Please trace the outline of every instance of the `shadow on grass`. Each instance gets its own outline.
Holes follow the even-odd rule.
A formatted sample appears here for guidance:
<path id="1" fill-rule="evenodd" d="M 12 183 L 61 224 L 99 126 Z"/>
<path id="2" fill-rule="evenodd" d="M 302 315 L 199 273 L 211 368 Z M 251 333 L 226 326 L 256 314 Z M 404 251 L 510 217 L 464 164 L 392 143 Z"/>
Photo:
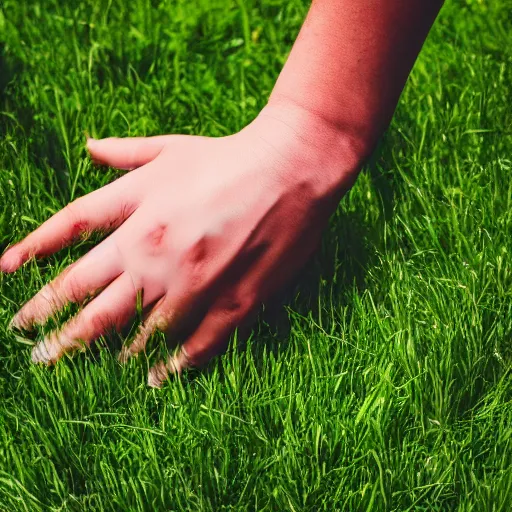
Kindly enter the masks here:
<path id="1" fill-rule="evenodd" d="M 12 73 L 7 63 L 5 56 L 5 44 L 0 42 L 0 99 L 4 100 L 3 99 L 6 87 L 12 75 Z"/>
<path id="2" fill-rule="evenodd" d="M 5 54 L 5 44 L 0 42 L 0 140 L 5 140 L 8 129 L 7 125 L 13 122 L 4 114 L 4 110 L 6 110 L 6 92 L 7 86 L 12 77 L 14 72 L 8 63 Z M 9 243 L 9 240 L 0 240 L 0 253 L 1 255 Z M 5 202 L 5 196 L 0 189 L 0 200 Z"/>
<path id="3" fill-rule="evenodd" d="M 5 44 L 0 43 L 0 138 L 4 140 L 9 137 L 22 140 L 27 145 L 30 157 L 36 168 L 43 168 L 48 167 L 55 170 L 55 174 L 61 191 L 68 196 L 69 183 L 64 176 L 64 170 L 66 166 L 65 160 L 61 150 L 62 144 L 57 134 L 53 128 L 49 129 L 50 123 L 46 123 L 43 129 L 36 125 L 42 122 L 37 119 L 36 109 L 23 94 L 24 66 L 20 60 L 11 58 L 6 51 Z"/>
<path id="4" fill-rule="evenodd" d="M 364 212 L 360 210 L 348 213 L 343 213 L 331 220 L 329 229 L 324 232 L 320 249 L 316 251 L 294 280 L 271 300 L 259 317 L 258 332 L 265 334 L 264 339 L 276 339 L 268 342 L 268 350 L 274 350 L 288 342 L 290 333 L 290 323 L 287 307 L 306 317 L 311 314 L 314 319 L 323 314 L 319 309 L 319 295 L 326 292 L 321 289 L 322 282 L 333 289 L 333 294 L 340 307 L 348 306 L 345 315 L 352 315 L 352 305 L 344 302 L 343 293 L 349 289 L 355 289 L 358 294 L 363 292 L 367 287 L 367 270 L 377 264 L 375 251 L 369 251 L 369 246 L 382 247 L 384 233 L 383 222 L 391 220 L 395 195 L 393 185 L 388 176 L 384 175 L 377 164 L 377 159 L 382 155 L 382 146 L 377 148 L 362 172 L 369 172 L 374 187 L 380 199 L 379 221 L 372 226 L 365 220 Z"/>

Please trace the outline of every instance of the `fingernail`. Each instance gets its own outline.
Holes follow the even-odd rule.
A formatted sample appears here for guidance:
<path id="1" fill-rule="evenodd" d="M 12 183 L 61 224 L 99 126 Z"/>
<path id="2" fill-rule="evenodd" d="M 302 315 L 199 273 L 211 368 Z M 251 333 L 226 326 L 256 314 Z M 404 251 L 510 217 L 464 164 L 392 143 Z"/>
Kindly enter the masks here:
<path id="1" fill-rule="evenodd" d="M 8 329 L 12 330 L 13 328 L 20 329 L 21 329 L 20 322 L 20 317 L 19 313 L 16 313 L 11 320 L 8 325 Z"/>
<path id="2" fill-rule="evenodd" d="M 177 355 L 175 355 L 172 359 L 173 364 L 178 374 L 181 375 L 182 371 L 191 367 L 195 365 L 191 358 L 184 346 L 182 346 Z"/>
<path id="3" fill-rule="evenodd" d="M 155 388 L 161 388 L 163 383 L 166 379 L 168 374 L 166 366 L 163 362 L 159 362 L 149 370 L 148 375 L 148 386 Z"/>
<path id="4" fill-rule="evenodd" d="M 169 356 L 167 367 L 171 375 L 178 374 L 176 375 L 181 375 L 182 368 L 181 364 L 179 360 L 176 356 L 171 356 L 170 358 Z"/>
<path id="5" fill-rule="evenodd" d="M 42 340 L 44 341 L 38 343 L 32 350 L 31 359 L 33 363 L 43 363 L 48 365 L 51 361 L 51 356 L 47 344 L 46 340 Z"/>
<path id="6" fill-rule="evenodd" d="M 132 355 L 130 350 L 129 347 L 123 346 L 118 356 L 118 361 L 122 364 L 126 364 Z"/>
<path id="7" fill-rule="evenodd" d="M 148 375 L 148 386 L 152 388 L 161 389 L 162 387 L 162 381 L 159 380 L 154 374 L 152 370 L 151 369 Z"/>

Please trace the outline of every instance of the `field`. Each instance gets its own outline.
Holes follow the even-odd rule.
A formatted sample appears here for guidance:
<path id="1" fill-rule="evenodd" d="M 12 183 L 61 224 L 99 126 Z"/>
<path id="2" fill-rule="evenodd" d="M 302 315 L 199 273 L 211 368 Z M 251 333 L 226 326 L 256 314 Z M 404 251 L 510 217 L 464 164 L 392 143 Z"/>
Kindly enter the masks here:
<path id="1" fill-rule="evenodd" d="M 444 6 L 407 84 L 390 127 L 350 193 L 341 202 L 323 238 L 322 247 L 275 309 L 261 316 L 246 347 L 233 337 L 228 354 L 155 390 L 146 386 L 146 373 L 154 353 L 121 367 L 116 358 L 120 340 L 100 340 L 99 348 L 61 361 L 52 369 L 30 365 L 30 341 L 6 329 L 18 307 L 96 242 L 94 237 L 45 260 L 31 261 L 14 274 L 0 275 L 0 511 L 309 510 L 408 510 L 509 511 L 512 503 L 512 11 L 510 0 L 453 0 Z M 85 151 L 85 132 L 97 137 L 180 133 L 219 136 L 236 132 L 254 118 L 267 99 L 309 6 L 307 0 L 135 0 L 131 3 L 118 0 L 2 0 L 0 14 L 0 250 L 25 235 L 68 202 L 117 178 L 118 170 L 94 167 Z M 153 339 L 152 349 L 157 350 L 163 339 Z"/>

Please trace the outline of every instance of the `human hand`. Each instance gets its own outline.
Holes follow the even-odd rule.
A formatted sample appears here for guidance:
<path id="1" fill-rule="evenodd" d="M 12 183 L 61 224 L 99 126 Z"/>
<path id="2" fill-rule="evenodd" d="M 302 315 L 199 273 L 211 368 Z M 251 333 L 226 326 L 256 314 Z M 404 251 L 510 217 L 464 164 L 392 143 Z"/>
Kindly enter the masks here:
<path id="1" fill-rule="evenodd" d="M 123 347 L 120 357 L 122 361 L 143 350 L 150 335 L 158 330 L 170 335 L 180 326 L 192 322 L 195 330 L 176 353 L 151 368 L 148 379 L 149 385 L 160 386 L 167 376 L 192 365 L 202 365 L 225 348 L 231 334 L 237 326 L 253 321 L 260 305 L 292 279 L 317 247 L 324 227 L 342 195 L 354 181 L 361 164 L 357 148 L 343 132 L 298 107 L 269 104 L 254 121 L 239 133 L 221 138 L 175 135 L 146 138 L 89 140 L 88 148 L 94 162 L 132 171 L 106 186 L 74 201 L 8 250 L 0 260 L 0 270 L 12 273 L 30 258 L 48 256 L 69 244 L 83 233 L 98 230 L 114 230 L 108 237 L 46 285 L 14 315 L 10 325 L 23 330 L 42 323 L 68 302 L 82 303 L 87 298 L 94 297 L 76 316 L 36 345 L 31 353 L 33 362 L 54 363 L 65 353 L 89 344 L 112 327 L 119 330 L 132 318 L 136 310 L 137 293 L 142 291 L 142 305 L 148 312 L 131 344 Z M 194 316 L 202 307 L 206 313 L 196 326 Z"/>

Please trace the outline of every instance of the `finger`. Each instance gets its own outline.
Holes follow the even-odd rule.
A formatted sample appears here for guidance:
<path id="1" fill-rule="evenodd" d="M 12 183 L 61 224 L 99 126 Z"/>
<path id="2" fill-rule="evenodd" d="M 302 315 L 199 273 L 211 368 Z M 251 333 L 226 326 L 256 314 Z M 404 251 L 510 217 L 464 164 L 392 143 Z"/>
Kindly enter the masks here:
<path id="1" fill-rule="evenodd" d="M 149 338 L 158 331 L 168 333 L 172 330 L 177 329 L 181 315 L 178 314 L 177 303 L 173 309 L 168 297 L 162 297 L 157 303 L 138 328 L 136 333 L 131 343 L 126 343 L 122 348 L 118 358 L 119 362 L 126 363 L 129 358 L 145 350 Z"/>
<path id="2" fill-rule="evenodd" d="M 142 166 L 150 162 L 157 157 L 169 139 L 169 136 L 156 136 L 152 137 L 142 137 L 120 138 L 113 137 L 102 139 L 87 139 L 87 148 L 92 158 L 95 163 L 101 164 L 125 170 L 132 170 Z"/>
<path id="3" fill-rule="evenodd" d="M 4 272 L 13 272 L 31 257 L 36 256 L 40 257 L 50 255 L 68 245 L 80 235 L 101 229 L 110 230 L 117 227 L 125 221 L 137 208 L 140 189 L 132 178 L 133 174 L 115 181 L 70 203 L 60 211 L 45 222 L 21 241 L 7 250 L 0 259 L 0 269 Z"/>
<path id="4" fill-rule="evenodd" d="M 174 355 L 169 356 L 165 362 L 161 361 L 151 368 L 148 375 L 148 385 L 152 387 L 160 387 L 170 374 L 181 374 L 182 370 L 193 366 L 200 366 L 205 364 L 214 356 L 224 351 L 228 344 L 230 336 L 238 326 L 254 319 L 255 312 L 257 312 L 257 303 L 248 301 L 220 299 L 210 310 L 196 330 L 178 350 Z"/>
<path id="5" fill-rule="evenodd" d="M 192 366 L 192 364 L 188 358 L 186 351 L 181 348 L 175 355 L 171 355 L 167 357 L 166 361 L 161 361 L 157 363 L 149 370 L 148 377 L 148 387 L 161 388 L 166 379 L 171 375 L 181 375 L 182 370 Z"/>
<path id="6" fill-rule="evenodd" d="M 185 352 L 188 363 L 194 366 L 201 366 L 205 364 L 214 356 L 223 352 L 226 348 L 231 335 L 237 327 L 245 327 L 247 323 L 254 320 L 259 307 L 259 302 L 248 297 L 244 297 L 240 299 L 232 299 L 226 296 L 219 299 L 210 310 L 194 333 L 183 343 L 181 350 Z"/>
<path id="7" fill-rule="evenodd" d="M 21 329 L 27 329 L 36 324 L 42 324 L 52 315 L 70 302 L 79 303 L 110 283 L 123 272 L 122 261 L 118 247 L 113 238 L 116 234 L 113 234 L 76 262 L 67 267 L 58 277 L 46 285 L 16 313 L 9 326 Z"/>
<path id="8" fill-rule="evenodd" d="M 92 341 L 105 334 L 112 327 L 119 329 L 129 320 L 135 311 L 137 294 L 132 279 L 128 273 L 124 272 L 93 300 L 79 313 L 63 326 L 61 330 L 52 332 L 49 336 L 35 346 L 32 352 L 32 362 L 37 363 L 53 364 L 64 354 L 85 346 L 89 346 Z"/>
<path id="9" fill-rule="evenodd" d="M 217 302 L 213 310 L 214 314 L 217 309 L 225 316 L 225 309 L 230 312 L 241 308 L 239 301 L 212 298 L 215 292 L 215 288 L 219 289 L 219 283 L 232 279 L 239 279 L 251 259 L 247 259 L 240 262 L 234 267 L 236 272 L 220 274 L 214 266 L 210 273 L 198 282 L 196 277 L 194 286 L 177 286 L 179 293 L 168 294 L 154 309 L 140 326 L 132 342 L 123 347 L 118 357 L 119 361 L 123 363 L 130 357 L 144 350 L 150 337 L 157 331 L 162 331 L 168 335 L 172 335 L 181 330 L 184 326 L 193 324 L 194 320 L 202 323 L 207 311 L 201 309 L 206 305 Z M 249 294 L 245 294 L 244 305 L 250 298 Z M 182 284 L 189 282 L 188 278 L 184 278 Z M 246 288 L 251 286 L 244 282 Z M 244 295 L 237 291 L 237 295 Z M 244 306 L 243 311 L 248 309 Z"/>

